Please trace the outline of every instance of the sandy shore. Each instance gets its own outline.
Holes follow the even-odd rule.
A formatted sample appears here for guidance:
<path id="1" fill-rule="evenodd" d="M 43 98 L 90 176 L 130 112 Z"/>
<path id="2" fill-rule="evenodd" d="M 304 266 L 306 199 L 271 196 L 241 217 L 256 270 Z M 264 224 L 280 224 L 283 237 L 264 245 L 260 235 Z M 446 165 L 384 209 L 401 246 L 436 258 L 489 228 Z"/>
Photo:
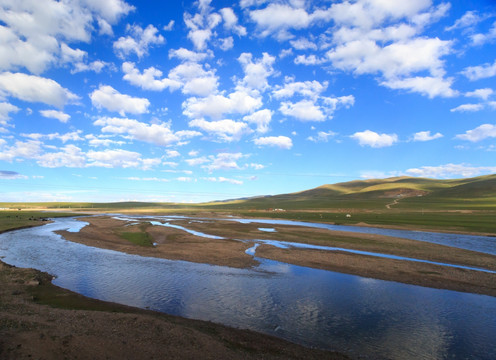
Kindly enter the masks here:
<path id="1" fill-rule="evenodd" d="M 331 352 L 310 349 L 272 337 L 250 331 L 235 329 L 207 322 L 186 319 L 86 298 L 82 296 L 57 287 L 51 284 L 51 276 L 31 269 L 23 269 L 10 266 L 0 262 L 0 355 L 0 359 L 40 359 L 44 360 L 55 359 L 238 359 L 347 359 L 344 355 Z"/>
<path id="2" fill-rule="evenodd" d="M 177 220 L 174 224 L 211 235 L 221 236 L 226 239 L 210 239 L 192 235 L 182 230 L 158 226 L 129 225 L 124 221 L 105 216 L 80 219 L 91 223 L 77 233 L 59 232 L 68 240 L 99 247 L 135 254 L 242 268 L 255 266 L 259 263 L 244 251 L 253 245 L 252 239 L 268 239 L 298 242 L 375 252 L 466 266 L 496 270 L 496 256 L 434 244 L 373 234 L 360 234 L 299 227 L 295 226 L 271 225 L 256 223 L 244 224 L 220 219 L 211 221 Z M 496 296 L 496 275 L 483 272 L 408 261 L 393 260 L 349 253 L 302 249 L 281 249 L 266 245 L 258 246 L 256 256 L 298 265 L 341 272 L 379 279 L 396 281 L 417 285 Z M 134 245 L 118 235 L 125 225 L 126 232 L 135 232 L 146 231 L 154 240 L 157 246 L 149 247 Z M 271 227 L 275 232 L 267 232 L 259 229 Z"/>

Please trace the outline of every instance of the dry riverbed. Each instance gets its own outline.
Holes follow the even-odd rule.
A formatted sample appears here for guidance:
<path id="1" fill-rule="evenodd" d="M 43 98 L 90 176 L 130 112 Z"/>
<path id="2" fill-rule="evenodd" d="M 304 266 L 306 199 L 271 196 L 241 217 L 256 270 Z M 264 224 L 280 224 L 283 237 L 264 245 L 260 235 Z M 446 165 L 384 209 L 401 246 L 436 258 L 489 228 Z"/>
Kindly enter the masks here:
<path id="1" fill-rule="evenodd" d="M 205 221 L 199 221 L 188 219 L 174 220 L 173 224 L 204 233 L 223 237 L 225 239 L 213 239 L 196 236 L 179 229 L 151 225 L 146 221 L 131 223 L 105 216 L 82 218 L 90 224 L 77 233 L 59 232 L 68 240 L 99 247 L 135 254 L 242 268 L 255 266 L 259 263 L 244 251 L 253 245 L 252 239 L 269 239 L 313 244 L 374 252 L 445 263 L 496 270 L 496 256 L 434 244 L 373 234 L 360 234 L 284 225 L 271 225 L 255 223 L 244 224 L 220 219 Z M 298 265 L 424 286 L 491 295 L 496 297 L 496 274 L 416 262 L 380 258 L 337 251 L 333 252 L 328 251 L 304 249 L 281 249 L 268 245 L 260 245 L 256 251 L 256 256 Z M 155 246 L 135 245 L 121 236 L 124 231 L 128 233 L 143 233 L 150 237 Z M 259 229 L 269 227 L 275 231 L 269 232 Z"/>

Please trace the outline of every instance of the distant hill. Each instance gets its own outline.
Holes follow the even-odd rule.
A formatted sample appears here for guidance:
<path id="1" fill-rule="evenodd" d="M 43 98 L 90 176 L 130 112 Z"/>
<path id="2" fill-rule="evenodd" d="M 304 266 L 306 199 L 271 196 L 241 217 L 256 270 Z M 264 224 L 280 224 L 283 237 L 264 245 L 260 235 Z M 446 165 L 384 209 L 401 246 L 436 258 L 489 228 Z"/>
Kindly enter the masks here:
<path id="1" fill-rule="evenodd" d="M 213 206 L 244 209 L 310 209 L 351 208 L 372 209 L 385 208 L 389 204 L 391 208 L 414 208 L 465 209 L 496 209 L 496 174 L 471 178 L 443 180 L 425 178 L 403 177 L 396 177 L 384 179 L 359 180 L 334 184 L 323 185 L 316 188 L 294 193 L 260 197 L 248 199 L 240 199 L 219 203 Z"/>

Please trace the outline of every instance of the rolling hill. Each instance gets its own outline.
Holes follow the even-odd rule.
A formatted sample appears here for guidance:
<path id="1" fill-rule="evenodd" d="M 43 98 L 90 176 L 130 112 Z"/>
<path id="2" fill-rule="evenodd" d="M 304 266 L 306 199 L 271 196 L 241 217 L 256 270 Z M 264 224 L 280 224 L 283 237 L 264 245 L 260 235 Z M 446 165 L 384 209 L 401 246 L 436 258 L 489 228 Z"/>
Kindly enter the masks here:
<path id="1" fill-rule="evenodd" d="M 252 209 L 335 209 L 339 208 L 362 209 L 376 209 L 385 208 L 389 204 L 390 208 L 405 209 L 418 209 L 422 208 L 443 209 L 496 209 L 496 174 L 471 178 L 442 180 L 424 178 L 398 177 L 383 179 L 361 180 L 325 185 L 312 189 L 294 193 L 235 200 L 216 204 L 212 206 Z"/>

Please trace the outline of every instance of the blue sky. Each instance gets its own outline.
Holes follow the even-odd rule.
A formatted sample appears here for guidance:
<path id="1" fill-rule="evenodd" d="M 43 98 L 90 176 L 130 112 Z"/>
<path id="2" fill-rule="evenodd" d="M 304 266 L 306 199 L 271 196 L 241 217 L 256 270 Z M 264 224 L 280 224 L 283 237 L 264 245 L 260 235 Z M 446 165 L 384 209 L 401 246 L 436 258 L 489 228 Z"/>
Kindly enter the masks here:
<path id="1" fill-rule="evenodd" d="M 409 175 L 436 178 L 457 178 L 496 173 L 496 5 L 494 1 L 406 1 L 384 0 L 314 1 L 295 0 L 283 1 L 248 0 L 232 1 L 0 0 L 0 201 L 117 201 L 128 200 L 196 202 L 299 191 L 325 184 L 360 179 Z"/>

